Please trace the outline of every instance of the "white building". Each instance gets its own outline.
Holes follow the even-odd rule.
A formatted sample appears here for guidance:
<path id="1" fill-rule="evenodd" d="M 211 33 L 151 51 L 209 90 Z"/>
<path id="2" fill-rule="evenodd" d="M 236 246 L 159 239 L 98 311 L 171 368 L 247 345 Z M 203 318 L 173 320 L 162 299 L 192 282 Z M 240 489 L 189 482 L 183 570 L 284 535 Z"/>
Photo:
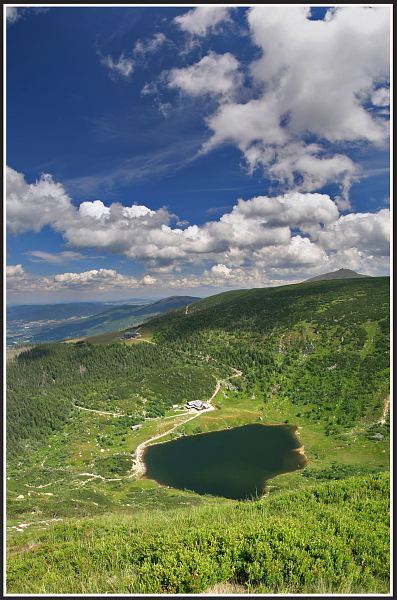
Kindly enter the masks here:
<path id="1" fill-rule="evenodd" d="M 197 400 L 193 400 L 195 401 L 190 401 L 186 403 L 186 408 L 190 409 L 193 408 L 197 410 L 202 410 L 208 408 L 209 408 L 208 404 L 201 402 L 203 401 Z"/>

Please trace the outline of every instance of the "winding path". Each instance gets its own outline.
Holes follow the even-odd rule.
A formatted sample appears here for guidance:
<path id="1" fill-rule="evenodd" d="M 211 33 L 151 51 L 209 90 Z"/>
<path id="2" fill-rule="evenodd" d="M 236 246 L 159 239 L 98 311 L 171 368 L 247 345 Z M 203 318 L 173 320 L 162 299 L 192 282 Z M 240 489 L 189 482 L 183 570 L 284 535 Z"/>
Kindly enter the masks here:
<path id="1" fill-rule="evenodd" d="M 386 423 L 387 416 L 390 408 L 390 395 L 388 395 L 385 400 L 384 408 L 382 416 L 380 420 L 379 421 L 380 424 L 385 425 Z"/>
<path id="2" fill-rule="evenodd" d="M 136 449 L 135 460 L 130 476 L 138 478 L 145 474 L 145 464 L 143 460 L 143 455 L 145 448 L 154 441 L 166 436 L 171 433 L 179 427 L 205 413 L 215 410 L 215 407 L 210 404 L 220 390 L 221 383 L 218 379 L 214 392 L 207 402 L 210 406 L 206 409 L 196 412 L 188 418 L 178 423 L 171 428 L 162 433 L 156 435 L 141 443 Z M 190 412 L 185 414 L 191 414 Z"/>
<path id="3" fill-rule="evenodd" d="M 106 478 L 100 475 L 86 472 L 82 472 L 84 473 L 78 473 L 75 475 L 80 476 L 85 476 L 90 478 L 85 481 L 78 481 L 79 485 L 84 485 L 88 482 L 93 480 L 94 479 L 99 479 L 105 481 L 120 481 L 124 478 Z"/>
<path id="4" fill-rule="evenodd" d="M 118 417 L 127 416 L 122 413 L 115 413 L 103 411 L 100 411 L 95 409 L 91 409 L 77 405 L 78 404 L 75 404 L 74 407 L 80 410 L 83 410 L 96 413 L 96 414 L 105 415 L 109 415 L 114 417 Z"/>
<path id="5" fill-rule="evenodd" d="M 145 465 L 143 458 L 144 450 L 153 442 L 171 433 L 181 426 L 205 413 L 215 410 L 215 407 L 210 404 L 218 393 L 220 389 L 222 381 L 218 379 L 216 385 L 214 392 L 207 402 L 210 406 L 206 409 L 196 412 L 188 418 L 172 426 L 171 428 L 164 432 L 156 435 L 141 443 L 136 449 L 135 460 L 129 477 L 134 477 L 139 478 L 145 474 Z M 242 371 L 237 369 L 233 368 L 234 374 L 229 377 L 229 379 L 242 376 Z M 192 414 L 189 411 L 187 414 Z"/>

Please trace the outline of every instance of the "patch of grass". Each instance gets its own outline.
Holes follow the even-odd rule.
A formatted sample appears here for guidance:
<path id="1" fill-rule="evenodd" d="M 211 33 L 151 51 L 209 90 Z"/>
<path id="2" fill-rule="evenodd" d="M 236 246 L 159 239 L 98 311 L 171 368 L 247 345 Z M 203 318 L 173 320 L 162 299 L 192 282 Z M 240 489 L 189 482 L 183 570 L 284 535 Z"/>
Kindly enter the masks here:
<path id="1" fill-rule="evenodd" d="M 339 591 L 348 587 L 351 592 L 388 593 L 389 563 L 388 537 L 389 533 L 388 503 L 389 481 L 387 473 L 320 484 L 301 492 L 289 493 L 250 503 L 234 502 L 207 505 L 167 511 L 139 512 L 132 516 L 119 514 L 58 524 L 43 532 L 29 530 L 10 541 L 7 580 L 7 593 L 201 593 L 222 582 L 228 582 L 264 593 Z"/>

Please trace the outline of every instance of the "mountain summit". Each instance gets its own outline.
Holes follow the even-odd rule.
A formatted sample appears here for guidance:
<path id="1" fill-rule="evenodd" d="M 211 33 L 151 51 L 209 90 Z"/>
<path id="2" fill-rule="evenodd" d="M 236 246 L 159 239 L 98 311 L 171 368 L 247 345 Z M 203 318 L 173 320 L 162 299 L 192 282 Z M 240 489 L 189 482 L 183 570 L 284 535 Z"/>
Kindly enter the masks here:
<path id="1" fill-rule="evenodd" d="M 333 272 L 327 273 L 305 280 L 305 282 L 310 282 L 326 280 L 342 279 L 361 278 L 367 278 L 371 276 L 360 274 L 352 270 L 342 268 L 340 269 Z"/>

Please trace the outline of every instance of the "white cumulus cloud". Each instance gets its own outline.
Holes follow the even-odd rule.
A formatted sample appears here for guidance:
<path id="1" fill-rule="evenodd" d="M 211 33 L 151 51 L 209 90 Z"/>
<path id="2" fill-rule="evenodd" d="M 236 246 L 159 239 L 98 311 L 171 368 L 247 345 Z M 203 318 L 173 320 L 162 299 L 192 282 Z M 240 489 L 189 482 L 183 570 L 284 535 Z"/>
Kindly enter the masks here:
<path id="1" fill-rule="evenodd" d="M 373 105 L 376 106 L 382 107 L 389 106 L 390 102 L 390 90 L 387 88 L 378 88 L 372 93 L 371 100 Z"/>
<path id="2" fill-rule="evenodd" d="M 195 64 L 187 68 L 173 69 L 168 73 L 168 86 L 172 88 L 179 88 L 183 93 L 194 96 L 198 96 L 208 94 L 212 94 L 224 96 L 228 95 L 231 91 L 238 87 L 240 79 L 239 68 L 239 63 L 232 54 L 228 53 L 221 55 L 211 52 Z"/>
<path id="3" fill-rule="evenodd" d="M 18 278 L 22 277 L 26 274 L 25 273 L 24 269 L 21 264 L 16 264 L 18 265 L 10 265 L 6 266 L 6 274 L 7 278 Z"/>
<path id="4" fill-rule="evenodd" d="M 229 13 L 230 9 L 225 7 L 207 6 L 200 6 L 191 10 L 186 13 L 175 18 L 174 21 L 182 30 L 190 34 L 198 36 L 204 36 L 211 32 L 215 31 L 221 23 L 229 21 L 230 19 Z"/>
<path id="5" fill-rule="evenodd" d="M 100 291 L 102 291 L 111 287 L 136 287 L 138 282 L 136 278 L 119 274 L 115 269 L 94 269 L 80 273 L 70 272 L 55 275 L 53 279 L 49 279 L 50 283 L 54 288 L 65 287 L 78 287 L 76 288 L 93 287 Z"/>
<path id="6" fill-rule="evenodd" d="M 342 215 L 340 218 L 325 229 L 319 231 L 317 239 L 322 246 L 328 250 L 339 250 L 351 248 L 355 248 L 363 252 L 381 256 L 389 256 L 390 232 L 390 209 L 382 209 L 376 213 L 353 213 L 346 215 Z"/>
<path id="7" fill-rule="evenodd" d="M 91 248 L 122 255 L 141 262 L 148 271 L 141 280 L 118 274 L 112 269 L 95 269 L 81 273 L 63 273 L 45 285 L 96 285 L 100 289 L 111 280 L 115 286 L 136 285 L 153 285 L 162 286 L 167 282 L 171 287 L 186 279 L 185 269 L 205 268 L 201 276 L 190 276 L 190 283 L 206 281 L 214 285 L 217 278 L 231 285 L 248 280 L 267 284 L 271 281 L 329 270 L 334 266 L 353 268 L 357 263 L 365 273 L 371 268 L 373 273 L 387 272 L 390 236 L 390 213 L 387 208 L 374 212 L 341 214 L 337 201 L 326 194 L 291 191 L 277 196 L 258 196 L 248 200 L 239 199 L 233 208 L 216 219 L 198 225 L 181 222 L 165 208 L 155 210 L 143 205 L 126 206 L 115 202 L 108 206 L 100 200 L 82 202 L 78 208 L 74 206 L 60 185 L 48 177 L 33 184 L 27 184 L 21 174 L 9 169 L 12 183 L 7 200 L 8 224 L 11 233 L 20 233 L 49 225 L 63 236 L 68 245 L 77 249 Z M 57 262 L 50 253 L 32 251 L 31 255 L 39 259 Z M 81 255 L 71 250 L 60 254 L 61 258 L 78 259 Z M 15 267 L 16 274 L 23 278 L 22 265 Z M 39 217 L 36 212 L 37 203 L 40 207 Z"/>
<path id="8" fill-rule="evenodd" d="M 12 233 L 20 233 L 28 231 L 40 231 L 45 225 L 50 225 L 55 229 L 62 228 L 62 224 L 73 214 L 74 208 L 62 185 L 55 182 L 50 175 L 44 173 L 39 180 L 32 184 L 27 184 L 23 175 L 7 166 L 6 171 L 6 184 L 7 202 L 6 207 L 7 225 Z"/>
<path id="9" fill-rule="evenodd" d="M 207 118 L 207 124 L 212 133 L 202 150 L 207 152 L 224 143 L 235 144 L 245 157 L 249 169 L 263 168 L 268 175 L 290 189 L 314 191 L 330 183 L 341 184 L 343 204 L 348 207 L 347 196 L 352 182 L 360 176 L 358 168 L 342 150 L 352 143 L 368 143 L 379 147 L 387 141 L 389 134 L 389 125 L 386 119 L 366 105 L 366 98 L 371 97 L 374 106 L 387 106 L 387 87 L 377 87 L 389 79 L 389 8 L 380 6 L 371 7 L 349 6 L 329 9 L 324 20 L 311 20 L 309 7 L 255 6 L 248 11 L 248 21 L 252 40 L 263 55 L 251 63 L 250 72 L 254 82 L 255 97 L 241 102 L 222 99 L 216 112 Z M 340 151 L 332 150 L 336 143 Z"/>
<path id="10" fill-rule="evenodd" d="M 147 274 L 142 279 L 142 284 L 145 285 L 153 285 L 157 283 L 157 279 L 156 278 L 152 276 Z"/>
<path id="11" fill-rule="evenodd" d="M 225 279 L 231 276 L 231 272 L 232 272 L 230 268 L 223 264 L 216 264 L 211 267 L 211 274 L 221 278 L 221 279 Z"/>

